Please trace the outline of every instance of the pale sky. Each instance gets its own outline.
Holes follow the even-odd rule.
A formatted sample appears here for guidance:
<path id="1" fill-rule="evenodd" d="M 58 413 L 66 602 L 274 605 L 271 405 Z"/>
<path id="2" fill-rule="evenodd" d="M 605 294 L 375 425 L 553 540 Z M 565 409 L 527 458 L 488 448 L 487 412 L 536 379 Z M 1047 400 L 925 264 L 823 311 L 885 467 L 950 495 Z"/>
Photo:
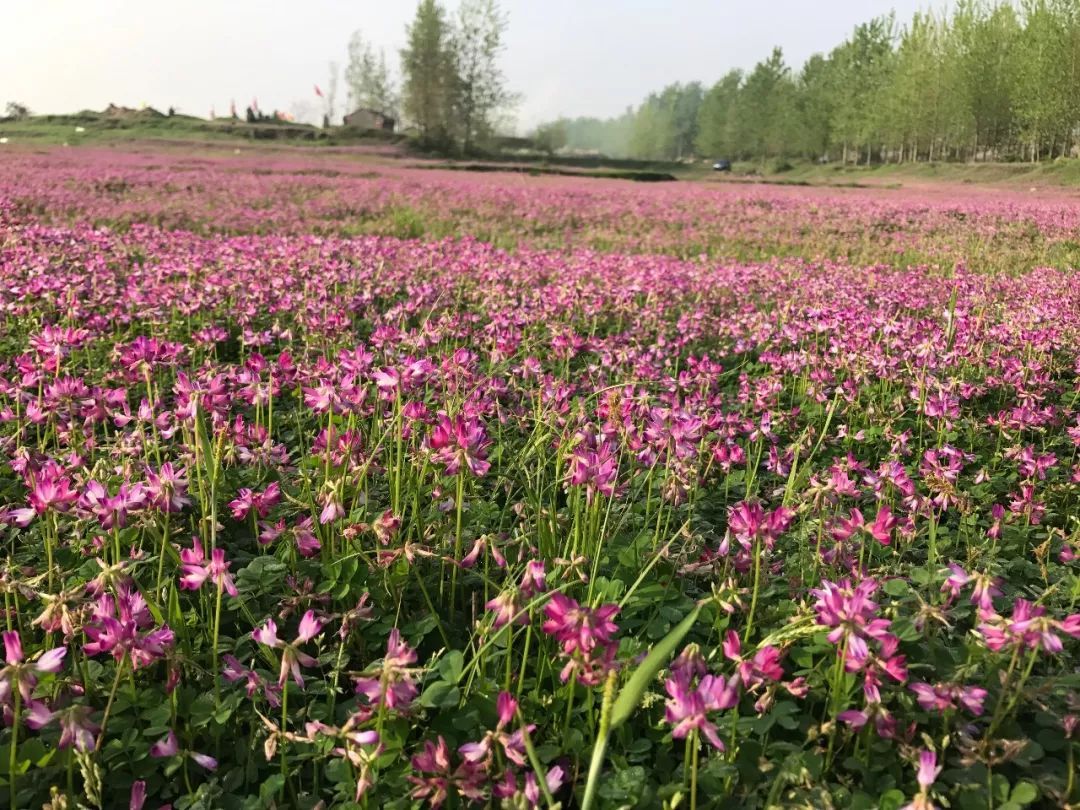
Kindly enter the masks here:
<path id="1" fill-rule="evenodd" d="M 327 86 L 330 59 L 344 66 L 351 31 L 361 29 L 368 41 L 384 48 L 396 74 L 406 24 L 415 11 L 415 0 L 19 0 L 0 0 L 0 104 L 18 100 L 39 113 L 60 113 L 108 105 L 170 107 L 192 115 L 226 114 L 233 98 L 241 112 L 254 96 L 263 110 L 318 110 L 313 85 Z M 511 88 L 524 96 L 514 115 L 519 132 L 560 115 L 616 115 L 669 82 L 695 80 L 711 83 L 732 67 L 749 68 L 780 44 L 790 65 L 797 66 L 812 53 L 832 49 L 858 23 L 893 9 L 903 22 L 917 9 L 942 6 L 942 0 L 759 0 L 501 0 L 510 20 L 503 63 Z M 340 90 L 337 114 L 344 112 L 345 92 Z M 456 8 L 457 0 L 443 0 L 448 9 Z"/>

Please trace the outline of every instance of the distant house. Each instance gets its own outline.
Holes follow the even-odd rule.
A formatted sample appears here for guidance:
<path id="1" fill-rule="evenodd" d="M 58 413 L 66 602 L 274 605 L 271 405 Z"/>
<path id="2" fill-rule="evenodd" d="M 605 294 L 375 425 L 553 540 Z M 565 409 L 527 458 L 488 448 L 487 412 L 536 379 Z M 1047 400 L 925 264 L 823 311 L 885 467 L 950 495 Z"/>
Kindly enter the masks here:
<path id="1" fill-rule="evenodd" d="M 344 116 L 343 122 L 344 126 L 364 130 L 380 130 L 393 133 L 395 126 L 395 119 L 385 114 L 375 110 L 364 108 L 360 108 Z"/>
<path id="2" fill-rule="evenodd" d="M 119 119 L 135 119 L 158 118 L 165 117 L 163 113 L 149 106 L 137 109 L 121 106 L 110 103 L 107 108 L 103 111 L 103 115 L 108 118 Z"/>

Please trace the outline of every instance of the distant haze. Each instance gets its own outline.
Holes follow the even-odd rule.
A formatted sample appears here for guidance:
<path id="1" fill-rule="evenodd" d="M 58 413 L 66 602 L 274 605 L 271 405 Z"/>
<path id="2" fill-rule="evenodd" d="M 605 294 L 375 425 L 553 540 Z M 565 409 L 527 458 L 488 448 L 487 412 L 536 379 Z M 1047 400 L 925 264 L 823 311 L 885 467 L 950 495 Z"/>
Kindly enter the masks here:
<path id="1" fill-rule="evenodd" d="M 0 103 L 19 100 L 37 113 L 60 113 L 115 104 L 135 107 L 145 104 L 206 117 L 212 108 L 226 116 L 232 98 L 241 112 L 255 97 L 263 110 L 293 111 L 314 120 L 322 108 L 313 85 L 327 89 L 329 60 L 344 68 L 350 32 L 359 28 L 369 42 L 384 48 L 396 74 L 405 25 L 411 18 L 416 4 L 399 0 L 190 0 L 174 3 L 155 0 L 0 0 Z M 783 47 L 788 64 L 798 67 L 808 55 L 838 45 L 856 24 L 894 9 L 901 23 L 927 4 L 918 0 L 764 0 L 754 3 L 687 0 L 503 0 L 510 22 L 503 62 L 510 85 L 524 97 L 514 116 L 519 132 L 559 116 L 615 116 L 667 82 L 697 80 L 710 84 L 732 67 L 750 68 L 776 45 Z M 344 112 L 346 96 L 343 86 L 338 93 L 336 115 Z"/>

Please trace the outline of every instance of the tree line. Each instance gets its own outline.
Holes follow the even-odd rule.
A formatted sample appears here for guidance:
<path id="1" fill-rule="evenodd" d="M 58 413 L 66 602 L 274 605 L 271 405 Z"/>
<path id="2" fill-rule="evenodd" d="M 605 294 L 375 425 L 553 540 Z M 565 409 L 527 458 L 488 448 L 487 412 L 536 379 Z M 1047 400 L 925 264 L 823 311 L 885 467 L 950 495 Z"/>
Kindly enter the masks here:
<path id="1" fill-rule="evenodd" d="M 948 160 L 1036 160 L 1071 155 L 1080 138 L 1080 0 L 1022 0 L 1017 4 L 987 0 L 958 0 L 949 13 L 919 12 L 901 26 L 891 14 L 863 23 L 829 53 L 813 55 L 797 70 L 787 64 L 779 47 L 748 71 L 731 70 L 709 88 L 697 82 L 671 84 L 618 117 L 562 119 L 539 127 L 533 135 L 546 148 L 568 147 L 633 158 L 673 160 L 696 156 L 759 160 L 799 158 L 867 163 Z"/>
<path id="2" fill-rule="evenodd" d="M 403 121 L 416 129 L 419 138 L 430 145 L 471 152 L 495 131 L 502 117 L 516 102 L 517 96 L 511 92 L 499 64 L 508 20 L 495 0 L 462 0 L 453 16 L 436 0 L 420 0 L 412 21 L 406 28 L 406 45 L 400 51 L 400 85 L 395 80 L 382 49 L 377 50 L 358 30 L 350 39 L 345 77 L 350 109 L 366 108 Z M 336 68 L 331 67 L 332 78 L 336 76 Z"/>

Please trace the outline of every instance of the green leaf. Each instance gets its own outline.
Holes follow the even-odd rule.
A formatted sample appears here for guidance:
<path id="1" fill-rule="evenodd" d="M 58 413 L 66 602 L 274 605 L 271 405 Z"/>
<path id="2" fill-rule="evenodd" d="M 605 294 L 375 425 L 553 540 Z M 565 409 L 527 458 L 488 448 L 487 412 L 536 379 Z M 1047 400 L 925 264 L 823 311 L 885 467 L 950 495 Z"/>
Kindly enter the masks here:
<path id="1" fill-rule="evenodd" d="M 264 781 L 260 787 L 259 792 L 260 796 L 263 801 L 268 801 L 284 787 L 285 781 L 285 777 L 280 774 L 274 774 Z"/>
<path id="2" fill-rule="evenodd" d="M 613 776 L 604 780 L 600 786 L 598 792 L 601 797 L 613 801 L 624 803 L 628 802 L 635 803 L 642 793 L 646 782 L 646 771 L 641 765 L 618 769 Z"/>
<path id="3" fill-rule="evenodd" d="M 1009 782 L 1007 778 L 1000 774 L 994 774 L 992 778 L 992 790 L 995 800 L 1000 803 L 1006 801 L 1009 795 Z"/>
<path id="4" fill-rule="evenodd" d="M 449 651 L 439 662 L 438 671 L 441 679 L 449 683 L 457 683 L 460 679 L 464 669 L 464 656 L 462 652 L 457 650 Z"/>
<path id="5" fill-rule="evenodd" d="M 907 582 L 902 579 L 897 578 L 893 578 L 886 581 L 883 587 L 884 592 L 891 596 L 898 597 L 906 596 L 910 591 L 910 587 Z"/>
<path id="6" fill-rule="evenodd" d="M 1030 782 L 1022 781 L 1015 785 L 1010 796 L 1010 801 L 1020 805 L 1028 805 L 1035 801 L 1039 796 L 1039 792 L 1036 786 Z"/>
<path id="7" fill-rule="evenodd" d="M 890 789 L 881 795 L 878 804 L 879 810 L 896 810 L 904 804 L 906 796 L 903 792 L 897 789 Z"/>
<path id="8" fill-rule="evenodd" d="M 703 606 L 699 604 L 658 643 L 638 666 L 620 692 L 612 707 L 610 729 L 617 729 L 627 721 L 639 704 L 646 691 L 658 672 L 668 661 L 676 648 L 696 621 Z"/>
<path id="9" fill-rule="evenodd" d="M 437 681 L 427 688 L 420 697 L 420 704 L 427 708 L 448 708 L 452 706 L 456 706 L 460 698 L 460 690 L 452 684 L 444 681 Z"/>

